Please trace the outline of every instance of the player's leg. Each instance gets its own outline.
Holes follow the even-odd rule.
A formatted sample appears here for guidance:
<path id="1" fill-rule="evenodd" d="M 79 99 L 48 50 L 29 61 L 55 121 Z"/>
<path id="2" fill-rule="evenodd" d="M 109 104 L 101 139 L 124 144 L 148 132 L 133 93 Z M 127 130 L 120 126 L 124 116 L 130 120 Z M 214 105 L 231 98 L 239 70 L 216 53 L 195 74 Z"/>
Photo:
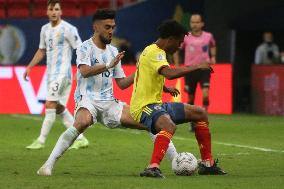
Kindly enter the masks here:
<path id="1" fill-rule="evenodd" d="M 184 106 L 185 118 L 185 122 L 186 122 L 190 121 L 195 123 L 195 134 L 199 147 L 202 161 L 200 165 L 199 174 L 220 174 L 218 175 L 226 174 L 221 168 L 217 167 L 216 161 L 215 163 L 212 156 L 211 147 L 211 134 L 209 129 L 209 125 L 208 116 L 206 110 L 203 108 L 191 105 L 185 104 Z"/>
<path id="2" fill-rule="evenodd" d="M 164 157 L 165 154 L 167 150 L 171 139 L 173 134 L 174 134 L 176 127 L 175 123 L 172 121 L 168 113 L 161 104 L 153 104 L 146 106 L 143 110 L 140 120 L 140 123 L 147 126 L 153 134 L 157 134 L 154 144 L 154 148 L 152 153 L 152 157 L 148 167 L 144 171 L 140 173 L 140 176 L 153 177 L 161 178 L 163 176 L 159 168 L 160 163 Z"/>
<path id="3" fill-rule="evenodd" d="M 196 90 L 198 82 L 198 78 L 199 70 L 197 70 L 190 73 L 186 76 L 186 84 L 188 87 L 188 95 L 189 101 L 188 99 L 188 104 L 193 105 L 194 105 L 195 97 Z M 195 127 L 194 123 L 190 123 L 190 126 L 189 131 L 194 132 Z"/>
<path id="4" fill-rule="evenodd" d="M 66 107 L 70 94 L 71 90 L 71 83 L 72 85 L 71 79 L 70 79 L 67 77 L 63 77 L 60 82 L 61 84 L 59 95 L 60 98 L 56 108 L 57 115 L 58 113 L 62 119 L 62 121 L 64 125 L 67 129 L 72 126 L 73 126 L 74 122 L 74 119 L 72 115 L 68 110 Z M 82 135 L 84 134 L 80 134 L 77 138 L 76 140 L 70 148 L 71 149 L 76 149 L 88 147 L 89 143 L 87 139 Z"/>
<path id="5" fill-rule="evenodd" d="M 132 117 L 130 113 L 130 107 L 126 104 L 124 104 L 123 107 L 122 113 L 121 115 L 120 122 L 123 127 L 134 129 L 144 130 L 148 130 L 149 129 L 145 126 L 141 124 L 136 122 Z M 174 160 L 173 159 L 177 154 L 176 148 L 175 147 L 172 141 L 170 141 L 168 149 L 166 153 L 167 156 L 170 161 Z M 149 133 L 150 137 L 153 142 L 155 142 L 156 136 L 151 133 Z"/>
<path id="6" fill-rule="evenodd" d="M 89 126 L 93 124 L 93 117 L 89 110 L 85 108 L 79 108 L 76 114 L 75 121 L 73 126 L 68 128 L 65 132 L 62 133 L 57 142 L 48 159 L 44 164 L 37 172 L 38 175 L 46 176 L 50 176 L 52 174 L 52 170 L 56 161 L 61 157 L 64 153 L 72 144 L 79 135 L 79 134 L 84 132 L 85 129 Z"/>
<path id="7" fill-rule="evenodd" d="M 202 89 L 203 101 L 203 107 L 207 110 L 208 110 L 209 102 L 209 95 L 210 79 L 211 75 L 210 70 L 203 70 L 201 71 L 200 80 L 200 84 Z"/>
<path id="8" fill-rule="evenodd" d="M 188 94 L 188 104 L 189 104 L 193 105 L 195 100 L 195 94 L 197 86 L 198 80 L 197 75 L 198 77 L 198 71 L 197 73 L 198 69 L 197 71 L 192 71 L 194 72 L 189 73 L 185 76 L 185 80 L 186 90 Z"/>
<path id="9" fill-rule="evenodd" d="M 46 110 L 45 111 L 45 115 L 44 120 L 41 127 L 40 136 L 30 145 L 25 148 L 29 149 L 40 149 L 44 147 L 44 144 L 49 133 L 56 119 L 56 110 L 57 102 L 55 101 L 46 101 L 45 106 Z"/>

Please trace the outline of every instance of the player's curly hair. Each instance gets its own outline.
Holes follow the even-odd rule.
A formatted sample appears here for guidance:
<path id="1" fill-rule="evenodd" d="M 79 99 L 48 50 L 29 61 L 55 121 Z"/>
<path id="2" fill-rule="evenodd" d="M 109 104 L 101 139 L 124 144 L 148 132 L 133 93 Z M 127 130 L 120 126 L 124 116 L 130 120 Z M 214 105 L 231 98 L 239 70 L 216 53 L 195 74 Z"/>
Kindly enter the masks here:
<path id="1" fill-rule="evenodd" d="M 166 20 L 158 27 L 159 37 L 163 39 L 170 37 L 180 37 L 182 35 L 186 35 L 188 32 L 181 24 L 174 20 Z"/>
<path id="2" fill-rule="evenodd" d="M 94 22 L 98 20 L 113 19 L 115 19 L 116 13 L 114 10 L 108 9 L 100 9 L 98 10 L 97 10 L 93 16 L 93 20 L 92 18 L 93 22 Z"/>

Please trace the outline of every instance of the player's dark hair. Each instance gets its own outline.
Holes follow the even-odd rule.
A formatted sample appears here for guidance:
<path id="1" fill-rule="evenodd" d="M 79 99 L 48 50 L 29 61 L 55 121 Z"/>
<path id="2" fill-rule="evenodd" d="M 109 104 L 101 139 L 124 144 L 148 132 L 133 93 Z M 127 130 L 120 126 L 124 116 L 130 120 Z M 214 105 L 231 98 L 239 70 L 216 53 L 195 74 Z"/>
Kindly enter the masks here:
<path id="1" fill-rule="evenodd" d="M 204 22 L 204 16 L 200 13 L 194 13 L 190 16 L 192 17 L 193 16 L 200 16 L 202 22 Z"/>
<path id="2" fill-rule="evenodd" d="M 60 2 L 60 0 L 48 0 L 47 2 L 47 6 L 52 5 L 50 6 L 55 6 L 55 4 L 59 3 L 57 4 L 61 5 Z"/>
<path id="3" fill-rule="evenodd" d="M 158 27 L 159 37 L 163 39 L 170 37 L 176 37 L 176 38 L 181 36 L 182 35 L 186 35 L 188 32 L 181 24 L 174 20 L 169 20 L 165 21 Z"/>
<path id="4" fill-rule="evenodd" d="M 93 22 L 94 22 L 98 20 L 113 19 L 115 19 L 115 11 L 110 9 L 101 9 L 97 10 L 93 16 L 93 20 L 92 18 Z"/>

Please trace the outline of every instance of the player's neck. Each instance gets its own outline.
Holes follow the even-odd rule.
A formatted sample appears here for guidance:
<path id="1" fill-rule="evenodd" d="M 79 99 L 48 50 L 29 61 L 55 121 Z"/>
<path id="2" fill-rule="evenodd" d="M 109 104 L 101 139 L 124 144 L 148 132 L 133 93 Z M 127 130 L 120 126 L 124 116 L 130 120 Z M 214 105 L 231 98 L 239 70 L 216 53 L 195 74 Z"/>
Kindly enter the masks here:
<path id="1" fill-rule="evenodd" d="M 202 32 L 202 30 L 198 31 L 193 31 L 190 33 L 194 36 L 198 36 L 197 37 L 202 35 L 203 30 Z"/>
<path id="2" fill-rule="evenodd" d="M 57 19 L 59 20 L 53 21 L 50 22 L 52 27 L 55 27 L 60 24 L 61 20 L 62 19 Z"/>
<path id="3" fill-rule="evenodd" d="M 160 39 L 160 37 L 155 43 L 159 48 L 165 51 L 166 49 L 165 48 L 167 41 L 163 40 L 165 39 Z"/>
<path id="4" fill-rule="evenodd" d="M 99 48 L 101 49 L 105 49 L 106 48 L 106 44 L 102 42 L 99 38 L 100 37 L 98 37 L 94 35 L 92 38 L 93 43 Z"/>

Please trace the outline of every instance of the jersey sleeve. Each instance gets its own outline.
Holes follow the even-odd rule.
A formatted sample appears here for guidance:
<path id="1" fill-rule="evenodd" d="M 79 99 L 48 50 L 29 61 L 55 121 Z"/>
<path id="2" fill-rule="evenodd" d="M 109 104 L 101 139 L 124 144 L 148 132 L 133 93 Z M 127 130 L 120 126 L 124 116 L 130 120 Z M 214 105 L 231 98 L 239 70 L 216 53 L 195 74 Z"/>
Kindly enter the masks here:
<path id="1" fill-rule="evenodd" d="M 212 34 L 210 32 L 210 37 L 209 46 L 211 47 L 215 47 L 216 46 L 216 42 Z"/>
<path id="2" fill-rule="evenodd" d="M 46 44 L 44 39 L 45 37 L 44 31 L 44 27 L 42 27 L 41 30 L 40 34 L 40 38 L 39 49 L 46 49 Z"/>
<path id="3" fill-rule="evenodd" d="M 76 53 L 77 57 L 76 64 L 77 62 L 77 67 L 79 67 L 81 65 L 86 65 L 91 66 L 90 52 L 89 51 L 87 47 L 82 44 L 77 48 Z"/>
<path id="4" fill-rule="evenodd" d="M 67 34 L 67 39 L 74 50 L 75 49 L 82 43 L 80 36 L 79 36 L 77 28 L 73 27 L 74 28 L 71 28 Z"/>
<path id="5" fill-rule="evenodd" d="M 155 72 L 159 72 L 161 68 L 165 66 L 169 66 L 169 63 L 167 61 L 165 52 L 156 52 L 152 54 L 150 58 L 151 58 L 151 65 Z"/>

